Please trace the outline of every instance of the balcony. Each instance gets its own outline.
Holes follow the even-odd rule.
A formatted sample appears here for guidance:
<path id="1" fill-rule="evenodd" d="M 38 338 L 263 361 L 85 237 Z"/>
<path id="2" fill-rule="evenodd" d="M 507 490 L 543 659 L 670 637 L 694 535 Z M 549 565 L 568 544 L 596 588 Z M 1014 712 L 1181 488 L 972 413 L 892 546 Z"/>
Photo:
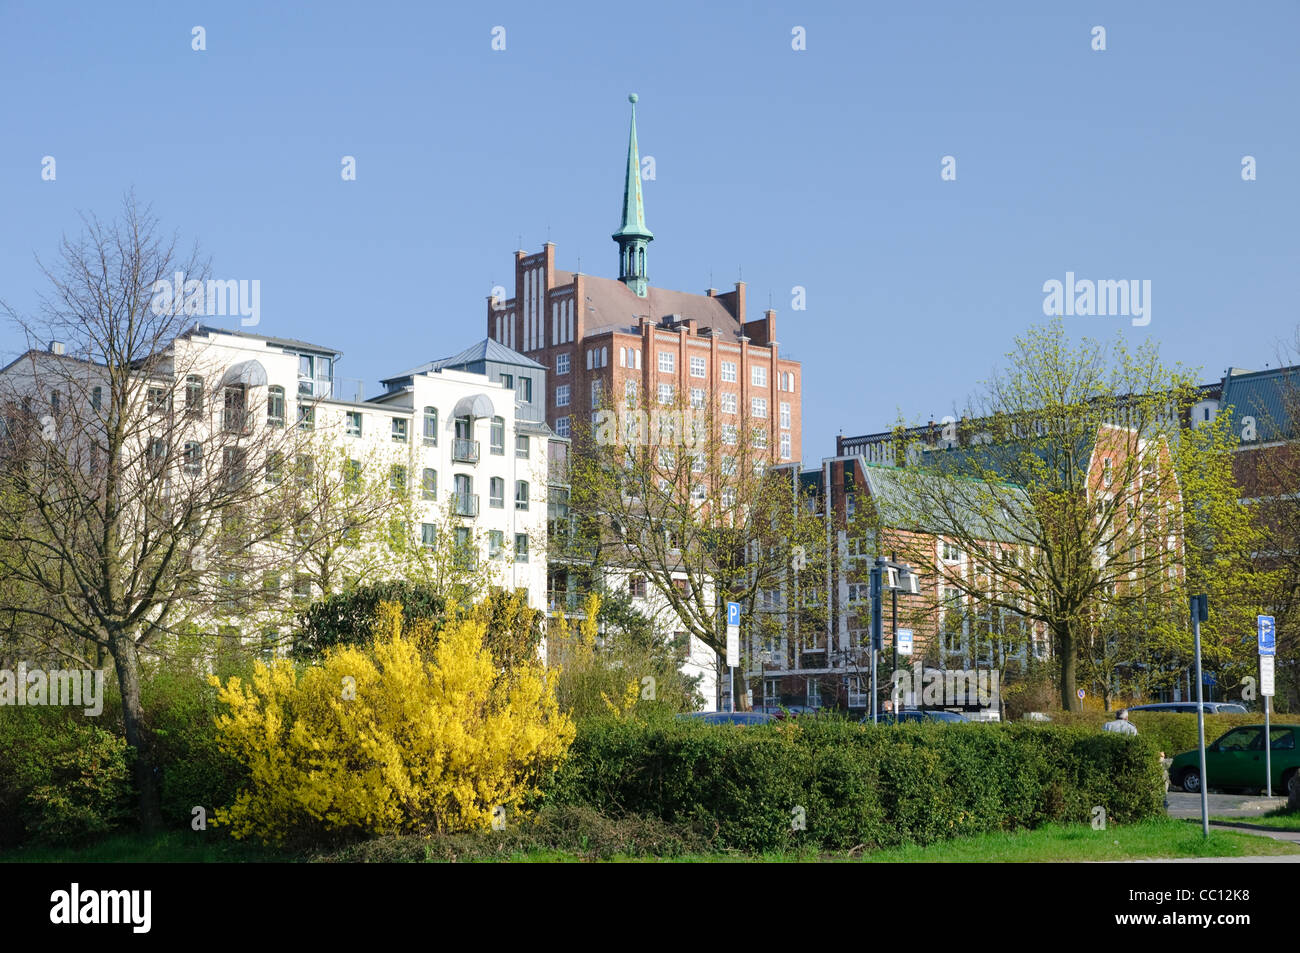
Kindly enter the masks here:
<path id="1" fill-rule="evenodd" d="M 548 590 L 547 597 L 548 612 L 552 614 L 562 611 L 569 617 L 585 618 L 585 604 L 589 593 L 584 590 Z"/>
<path id="2" fill-rule="evenodd" d="M 479 513 L 479 494 L 472 494 L 458 493 L 453 496 L 453 503 L 455 515 L 463 517 L 477 517 Z"/>
<path id="3" fill-rule="evenodd" d="M 480 443 L 476 440 L 457 437 L 453 440 L 452 457 L 454 462 L 477 464 L 480 457 Z"/>

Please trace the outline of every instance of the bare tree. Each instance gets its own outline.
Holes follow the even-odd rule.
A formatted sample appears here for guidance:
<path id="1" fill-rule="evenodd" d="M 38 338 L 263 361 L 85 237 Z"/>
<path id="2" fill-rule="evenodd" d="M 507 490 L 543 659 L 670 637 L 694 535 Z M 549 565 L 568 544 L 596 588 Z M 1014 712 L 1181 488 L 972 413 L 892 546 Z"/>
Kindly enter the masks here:
<path id="1" fill-rule="evenodd" d="M 148 828 L 158 821 L 158 795 L 140 701 L 140 656 L 196 624 L 208 629 L 215 614 L 245 590 L 245 582 L 277 560 L 265 543 L 275 531 L 275 521 L 263 518 L 269 485 L 262 477 L 262 460 L 295 458 L 302 434 L 253 409 L 266 381 L 233 376 L 188 327 L 199 307 L 208 267 L 196 253 L 181 254 L 174 239 L 160 237 L 155 217 L 128 194 L 119 220 L 109 224 L 85 215 L 80 237 L 62 241 L 58 266 L 41 268 L 51 284 L 38 317 L 26 318 L 4 305 L 33 348 L 0 375 L 0 404 L 17 410 L 7 423 L 6 465 L 0 468 L 0 536 L 11 542 L 0 551 L 0 576 L 17 585 L 0 586 L 0 614 L 38 625 L 68 646 L 83 645 L 111 656 L 121 691 L 125 738 L 136 754 L 134 773 L 141 822 Z M 179 272 L 181 284 L 172 295 L 158 294 Z M 15 593 L 37 597 L 18 602 Z"/>
<path id="2" fill-rule="evenodd" d="M 725 602 L 740 602 L 748 634 L 757 635 L 766 618 L 764 599 L 787 583 L 795 546 L 815 565 L 824 547 L 824 524 L 812 514 L 794 473 L 771 471 L 770 421 L 720 410 L 719 395 L 711 394 L 693 405 L 679 397 L 662 404 L 635 398 L 601 409 L 592 428 L 575 433 L 572 501 L 584 539 L 597 544 L 596 564 L 633 571 L 659 591 L 681 628 L 720 655 L 726 650 Z M 744 686 L 737 685 L 737 697 L 744 698 Z"/>

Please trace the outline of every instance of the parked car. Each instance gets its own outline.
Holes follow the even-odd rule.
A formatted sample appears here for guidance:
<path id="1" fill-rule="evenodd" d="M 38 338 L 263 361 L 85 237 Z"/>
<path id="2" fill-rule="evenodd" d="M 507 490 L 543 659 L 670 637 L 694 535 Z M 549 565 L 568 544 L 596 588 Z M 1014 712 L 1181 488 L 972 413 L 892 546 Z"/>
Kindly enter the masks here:
<path id="1" fill-rule="evenodd" d="M 1264 788 L 1265 754 L 1263 747 L 1263 724 L 1234 728 L 1206 747 L 1206 783 L 1210 788 L 1251 790 Z M 1274 793 L 1288 793 L 1293 785 L 1300 784 L 1300 748 L 1297 744 L 1299 729 L 1294 725 L 1274 725 L 1270 727 L 1272 781 Z M 1169 768 L 1170 781 L 1188 792 L 1199 792 L 1202 784 L 1198 749 L 1177 754 Z"/>
<path id="2" fill-rule="evenodd" d="M 961 713 L 937 709 L 905 709 L 897 713 L 881 712 L 878 719 L 881 724 L 895 724 L 901 722 L 935 721 L 952 723 L 970 721 L 967 717 Z M 868 713 L 861 721 L 868 723 L 873 721 Z"/>
<path id="3" fill-rule="evenodd" d="M 1195 702 L 1170 702 L 1133 706 L 1128 708 L 1128 712 L 1145 711 L 1160 712 L 1197 713 L 1197 706 Z M 1220 702 L 1204 702 L 1204 709 L 1206 714 L 1220 714 L 1229 713 L 1242 714 L 1247 713 L 1247 708 L 1240 703 Z"/>
<path id="4" fill-rule="evenodd" d="M 774 716 L 763 712 L 738 712 L 715 711 L 711 712 L 697 712 L 678 714 L 677 718 L 699 720 L 711 724 L 753 725 L 769 723 L 776 720 Z"/>

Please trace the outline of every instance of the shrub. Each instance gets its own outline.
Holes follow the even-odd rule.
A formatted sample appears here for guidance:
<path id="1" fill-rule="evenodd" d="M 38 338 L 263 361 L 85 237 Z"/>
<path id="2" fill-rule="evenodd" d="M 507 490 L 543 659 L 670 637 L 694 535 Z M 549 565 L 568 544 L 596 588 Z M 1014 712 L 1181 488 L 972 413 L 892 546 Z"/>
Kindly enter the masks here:
<path id="1" fill-rule="evenodd" d="M 348 646 L 326 651 L 321 664 L 300 672 L 288 660 L 257 666 L 250 682 L 233 677 L 220 689 L 219 700 L 230 709 L 218 719 L 219 744 L 249 769 L 249 783 L 230 808 L 218 810 L 213 820 L 241 838 L 255 833 L 266 842 L 296 836 L 399 833 L 432 829 L 440 833 L 490 827 L 495 808 L 520 804 L 552 770 L 573 739 L 573 724 L 560 713 L 545 673 L 538 665 L 502 677 L 484 643 L 484 624 L 461 619 L 444 630 L 428 664 L 421 657 L 415 639 L 402 635 L 402 607 L 384 603 L 372 652 Z"/>
<path id="2" fill-rule="evenodd" d="M 678 719 L 626 720 L 607 718 L 581 723 L 569 757 L 548 792 L 552 804 L 582 804 L 610 816 L 640 815 L 711 832 L 718 847 L 752 851 L 785 850 L 806 845 L 829 850 L 931 842 L 960 834 L 1034 827 L 1050 821 L 1086 822 L 1094 806 L 1103 806 L 1110 821 L 1125 823 L 1161 815 L 1164 784 L 1156 753 L 1149 741 L 1054 725 L 906 725 L 884 728 L 828 718 L 760 727 L 719 726 Z"/>
<path id="3" fill-rule="evenodd" d="M 60 843 L 75 843 L 115 829 L 130 818 L 130 764 L 124 740 L 70 712 L 48 708 L 6 709 L 0 724 L 0 843 L 11 845 L 29 839 Z"/>
<path id="4" fill-rule="evenodd" d="M 437 589 L 428 585 L 397 580 L 359 587 L 312 603 L 300 616 L 292 652 L 296 658 L 316 658 L 329 648 L 344 646 L 369 646 L 374 638 L 373 625 L 381 603 L 400 604 L 403 608 L 403 622 L 408 628 L 419 619 L 441 620 L 446 607 L 442 596 Z"/>

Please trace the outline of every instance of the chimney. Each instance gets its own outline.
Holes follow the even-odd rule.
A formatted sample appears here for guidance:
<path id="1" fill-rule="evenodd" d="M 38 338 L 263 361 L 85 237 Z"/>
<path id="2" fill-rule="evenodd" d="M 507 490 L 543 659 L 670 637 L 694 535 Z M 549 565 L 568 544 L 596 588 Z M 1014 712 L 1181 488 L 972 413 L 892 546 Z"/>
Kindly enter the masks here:
<path id="1" fill-rule="evenodd" d="M 50 341 L 48 347 L 49 353 L 56 355 L 65 355 L 65 343 L 60 341 Z"/>

